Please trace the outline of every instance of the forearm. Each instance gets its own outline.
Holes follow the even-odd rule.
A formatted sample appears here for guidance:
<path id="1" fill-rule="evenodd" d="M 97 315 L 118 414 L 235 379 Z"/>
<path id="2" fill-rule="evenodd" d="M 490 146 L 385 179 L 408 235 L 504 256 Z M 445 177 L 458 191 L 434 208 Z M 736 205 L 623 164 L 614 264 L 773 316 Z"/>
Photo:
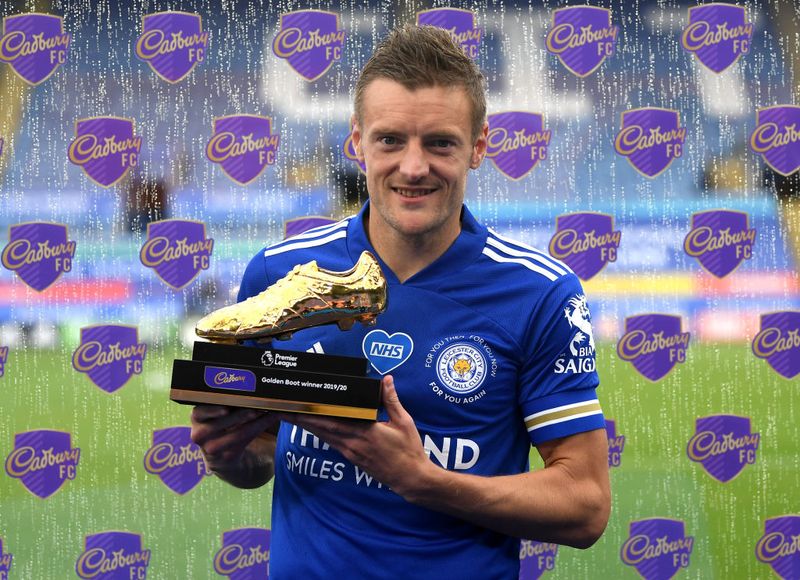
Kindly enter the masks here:
<path id="1" fill-rule="evenodd" d="M 223 461 L 213 457 L 207 457 L 206 461 L 209 468 L 217 477 L 238 488 L 249 489 L 260 487 L 270 481 L 274 474 L 274 456 L 276 443 L 274 435 L 266 434 L 255 438 L 246 448 L 240 457 L 234 460 Z"/>

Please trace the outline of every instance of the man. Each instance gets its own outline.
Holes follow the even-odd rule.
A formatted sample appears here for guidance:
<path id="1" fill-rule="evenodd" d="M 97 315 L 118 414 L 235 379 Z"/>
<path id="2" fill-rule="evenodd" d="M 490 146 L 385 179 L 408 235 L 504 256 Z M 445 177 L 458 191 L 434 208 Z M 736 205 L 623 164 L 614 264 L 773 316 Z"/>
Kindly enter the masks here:
<path id="1" fill-rule="evenodd" d="M 530 248 L 505 239 L 478 224 L 463 204 L 468 171 L 479 167 L 486 153 L 488 131 L 482 74 L 443 30 L 409 26 L 392 32 L 364 67 L 356 87 L 353 139 L 359 157 L 366 163 L 369 200 L 358 216 L 292 238 L 260 252 L 246 268 L 239 300 L 258 294 L 299 263 L 315 260 L 327 270 L 347 270 L 365 248 L 378 256 L 389 285 L 388 307 L 372 330 L 358 326 L 345 333 L 330 325 L 298 331 L 284 348 L 369 357 L 373 375 L 383 375 L 382 396 L 389 421 L 373 423 L 285 413 L 276 439 L 276 414 L 219 407 L 196 407 L 192 414 L 193 440 L 203 448 L 209 467 L 232 485 L 256 488 L 275 476 L 272 519 L 271 574 L 274 578 L 516 578 L 519 571 L 519 537 L 588 548 L 603 533 L 610 509 L 606 438 L 603 416 L 595 395 L 596 372 L 564 372 L 564 358 L 594 359 L 593 345 L 572 323 L 585 303 L 580 284 L 566 266 Z M 528 453 L 533 442 L 546 468 L 528 472 Z M 391 346 L 390 350 L 371 349 L 376 342 Z"/>

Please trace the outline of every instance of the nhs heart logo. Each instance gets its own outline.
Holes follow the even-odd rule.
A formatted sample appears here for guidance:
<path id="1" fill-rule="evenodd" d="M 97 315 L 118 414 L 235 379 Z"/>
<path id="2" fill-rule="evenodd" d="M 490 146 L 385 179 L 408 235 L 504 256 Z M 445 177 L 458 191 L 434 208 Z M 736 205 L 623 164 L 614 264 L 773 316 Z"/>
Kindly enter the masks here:
<path id="1" fill-rule="evenodd" d="M 362 351 L 374 369 L 383 376 L 403 364 L 410 356 L 413 351 L 413 341 L 409 335 L 400 332 L 390 335 L 382 330 L 373 330 L 364 337 L 362 344 Z"/>

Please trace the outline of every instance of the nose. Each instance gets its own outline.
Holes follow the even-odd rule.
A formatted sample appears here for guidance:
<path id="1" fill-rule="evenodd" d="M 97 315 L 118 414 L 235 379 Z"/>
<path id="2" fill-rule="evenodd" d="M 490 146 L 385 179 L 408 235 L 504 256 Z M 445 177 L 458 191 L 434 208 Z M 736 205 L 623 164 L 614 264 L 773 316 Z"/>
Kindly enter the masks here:
<path id="1" fill-rule="evenodd" d="M 429 165 L 424 148 L 421 143 L 414 140 L 410 140 L 405 149 L 399 167 L 399 171 L 402 176 L 410 182 L 416 182 L 428 175 L 429 171 Z"/>

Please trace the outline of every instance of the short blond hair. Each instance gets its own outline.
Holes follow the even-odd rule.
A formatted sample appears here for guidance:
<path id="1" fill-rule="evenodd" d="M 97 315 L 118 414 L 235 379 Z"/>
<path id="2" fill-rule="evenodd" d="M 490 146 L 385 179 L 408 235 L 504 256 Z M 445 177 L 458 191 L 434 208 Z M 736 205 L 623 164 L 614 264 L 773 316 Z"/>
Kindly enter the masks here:
<path id="1" fill-rule="evenodd" d="M 362 70 L 356 84 L 354 104 L 356 118 L 361 124 L 364 93 L 370 82 L 381 78 L 395 81 L 409 90 L 437 86 L 463 86 L 471 105 L 471 133 L 473 141 L 479 136 L 486 118 L 486 101 L 485 78 L 478 67 L 444 29 L 431 26 L 418 26 L 409 24 L 396 29 L 381 41 Z"/>

